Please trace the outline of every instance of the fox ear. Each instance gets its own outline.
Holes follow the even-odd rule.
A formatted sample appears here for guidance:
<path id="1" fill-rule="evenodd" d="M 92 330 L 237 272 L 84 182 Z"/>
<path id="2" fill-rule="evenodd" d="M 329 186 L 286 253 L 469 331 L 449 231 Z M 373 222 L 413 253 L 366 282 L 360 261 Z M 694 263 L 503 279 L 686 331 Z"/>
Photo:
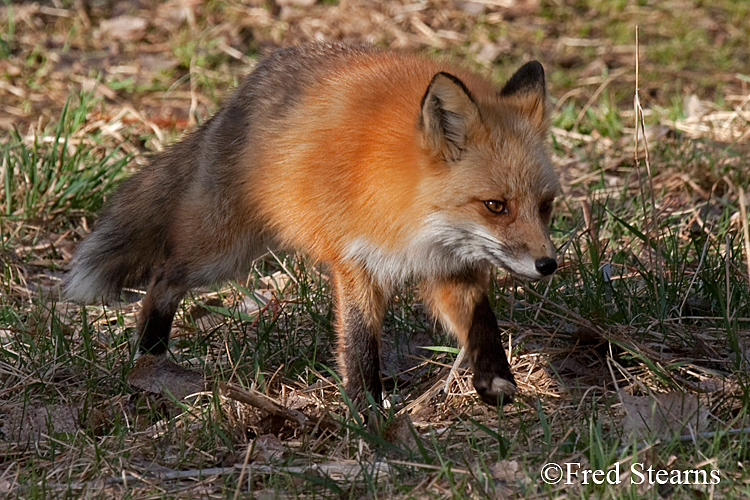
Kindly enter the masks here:
<path id="1" fill-rule="evenodd" d="M 471 125 L 480 119 L 478 109 L 470 93 L 463 83 L 457 77 L 441 71 L 434 76 L 421 102 L 420 126 L 424 135 L 428 147 L 437 153 L 446 160 L 455 161 L 459 159 L 467 141 Z"/>
<path id="2" fill-rule="evenodd" d="M 541 64 L 536 61 L 530 61 L 517 70 L 500 91 L 500 96 L 514 99 L 521 111 L 529 117 L 534 124 L 541 128 L 547 128 L 546 86 L 544 70 Z"/>

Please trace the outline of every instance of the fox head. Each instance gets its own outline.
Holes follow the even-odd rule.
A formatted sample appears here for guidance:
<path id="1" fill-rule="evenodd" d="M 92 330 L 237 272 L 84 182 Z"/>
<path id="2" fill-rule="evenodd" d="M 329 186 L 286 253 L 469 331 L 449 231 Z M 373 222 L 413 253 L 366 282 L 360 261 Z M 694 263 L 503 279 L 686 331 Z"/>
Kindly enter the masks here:
<path id="1" fill-rule="evenodd" d="M 423 97 L 417 126 L 423 148 L 430 158 L 430 174 L 420 193 L 428 211 L 426 226 L 432 248 L 469 266 L 496 265 L 523 279 L 534 280 L 550 275 L 556 270 L 555 249 L 550 239 L 549 225 L 554 199 L 559 189 L 559 183 L 548 155 L 545 143 L 548 127 L 544 70 L 538 62 L 529 62 L 520 68 L 498 93 L 474 96 L 462 81 L 450 74 L 442 72 L 434 76 Z"/>

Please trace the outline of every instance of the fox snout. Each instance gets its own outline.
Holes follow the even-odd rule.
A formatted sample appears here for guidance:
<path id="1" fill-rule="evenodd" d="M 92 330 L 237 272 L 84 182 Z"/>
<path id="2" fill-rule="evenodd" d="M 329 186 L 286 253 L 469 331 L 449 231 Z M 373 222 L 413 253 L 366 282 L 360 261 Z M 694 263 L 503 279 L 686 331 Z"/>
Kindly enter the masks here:
<path id="1" fill-rule="evenodd" d="M 557 263 L 556 259 L 548 257 L 544 257 L 536 260 L 535 265 L 536 270 L 544 277 L 552 275 L 556 271 L 557 267 Z"/>
<path id="2" fill-rule="evenodd" d="M 496 263 L 502 267 L 515 277 L 530 281 L 536 281 L 552 275 L 556 271 L 558 266 L 554 250 L 550 251 L 551 241 L 541 246 L 540 251 L 535 252 L 530 249 L 528 244 L 520 243 L 505 254 L 505 258 Z"/>
<path id="3" fill-rule="evenodd" d="M 509 241 L 507 254 L 509 258 L 505 262 L 505 267 L 510 273 L 527 280 L 536 281 L 552 275 L 558 269 L 555 247 L 550 238 L 547 219 L 529 221 L 525 220 L 519 221 L 512 231 L 506 231 L 503 236 Z"/>

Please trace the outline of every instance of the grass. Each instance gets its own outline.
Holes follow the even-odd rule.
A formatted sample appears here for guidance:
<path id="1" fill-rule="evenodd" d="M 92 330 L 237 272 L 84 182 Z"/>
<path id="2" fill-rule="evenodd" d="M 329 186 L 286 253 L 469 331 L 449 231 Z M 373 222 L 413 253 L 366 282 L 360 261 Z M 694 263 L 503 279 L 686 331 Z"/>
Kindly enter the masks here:
<path id="1" fill-rule="evenodd" d="M 268 40 L 300 41 L 307 26 L 292 9 L 283 22 L 242 6 L 212 3 L 172 30 L 176 64 L 151 75 L 126 73 L 138 47 L 123 46 L 118 72 L 90 74 L 102 83 L 92 91 L 69 90 L 55 72 L 61 56 L 71 51 L 85 61 L 96 45 L 81 17 L 68 2 L 48 17 L 48 45 L 32 39 L 33 24 L 12 16 L 0 33 L 0 71 L 10 87 L 4 113 L 29 117 L 0 138 L 0 473 L 0 493 L 9 498 L 554 498 L 736 498 L 748 496 L 750 301 L 739 192 L 748 187 L 746 81 L 734 75 L 749 75 L 743 2 L 725 1 L 675 8 L 675 3 L 603 1 L 541 2 L 538 25 L 522 12 L 512 25 L 488 13 L 451 25 L 453 4 L 418 12 L 433 29 L 461 29 L 466 40 L 428 50 L 474 59 L 476 43 L 508 41 L 513 53 L 487 68 L 501 81 L 529 54 L 545 61 L 555 112 L 551 148 L 564 184 L 552 225 L 561 268 L 550 281 L 525 286 L 498 272 L 493 283 L 493 300 L 521 390 L 518 400 L 503 409 L 481 405 L 472 391 L 470 374 L 460 369 L 448 395 L 438 391 L 456 357 L 455 344 L 427 318 L 411 284 L 399 290 L 385 319 L 383 345 L 390 405 L 366 426 L 337 389 L 330 289 L 326 272 L 296 255 L 268 255 L 258 261 L 245 281 L 192 292 L 179 310 L 169 355 L 181 366 L 206 374 L 207 390 L 181 401 L 136 390 L 126 382 L 136 354 L 131 342 L 140 293 L 134 292 L 117 304 L 72 304 L 60 299 L 58 286 L 67 260 L 118 182 L 145 161 L 143 152 L 159 148 L 179 133 L 180 114 L 162 115 L 154 97 L 204 118 L 244 67 L 220 47 L 227 40 L 249 57 Z M 633 53 L 618 49 L 631 43 L 632 23 L 641 22 L 641 97 L 647 112 L 651 178 L 642 160 L 634 162 Z M 302 427 L 228 396 L 219 381 L 258 392 L 329 426 Z M 545 483 L 539 474 L 547 463 L 610 471 L 620 465 L 621 484 L 597 484 L 577 477 L 571 485 Z M 638 470 L 721 471 L 719 484 L 632 484 L 631 464 Z M 348 27 L 330 2 L 315 7 L 321 18 L 310 25 L 330 35 Z M 699 97 L 714 128 L 700 131 L 686 103 L 688 94 Z M 377 43 L 393 43 L 381 22 L 368 25 Z M 40 91 L 63 97 L 36 111 Z M 149 35 L 156 42 L 163 26 L 155 10 Z M 414 36 L 408 21 L 391 27 Z M 24 5 L 12 5 L 4 13 L 23 11 Z M 721 113 L 740 109 L 734 121 Z"/>

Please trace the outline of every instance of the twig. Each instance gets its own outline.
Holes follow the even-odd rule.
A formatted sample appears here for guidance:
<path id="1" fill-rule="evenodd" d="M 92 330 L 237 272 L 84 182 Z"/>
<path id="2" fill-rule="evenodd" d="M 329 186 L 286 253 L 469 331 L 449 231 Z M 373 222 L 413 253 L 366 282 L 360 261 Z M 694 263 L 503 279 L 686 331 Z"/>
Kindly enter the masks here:
<path id="1" fill-rule="evenodd" d="M 746 262 L 748 270 L 748 280 L 750 280 L 750 231 L 748 227 L 748 219 L 744 191 L 742 188 L 738 188 L 739 196 L 740 210 L 744 240 Z"/>
<path id="2" fill-rule="evenodd" d="M 635 83 L 634 104 L 635 126 L 634 163 L 638 175 L 639 187 L 646 225 L 644 233 L 646 240 L 649 262 L 653 265 L 652 253 L 655 253 L 656 263 L 656 270 L 659 280 L 663 282 L 661 259 L 660 238 L 656 237 L 656 247 L 653 249 L 650 233 L 657 228 L 656 219 L 656 206 L 649 150 L 645 127 L 644 112 L 640 102 L 639 91 L 639 53 L 640 49 L 639 40 L 639 26 L 636 24 L 635 31 L 636 44 L 635 65 Z M 643 134 L 644 150 L 644 160 L 648 177 L 649 193 L 651 204 L 651 214 L 650 221 L 647 215 L 646 198 L 640 173 L 639 142 L 639 132 Z M 653 283 L 655 296 L 658 296 L 658 291 L 657 281 L 654 279 Z"/>
<path id="3" fill-rule="evenodd" d="M 445 465 L 438 465 L 426 464 L 408 461 L 396 460 L 389 460 L 390 464 L 412 467 L 416 469 L 422 469 L 426 470 L 439 471 L 444 470 Z M 456 467 L 450 467 L 451 474 L 457 474 L 466 475 L 470 474 L 470 470 Z"/>
<path id="4" fill-rule="evenodd" d="M 442 380 L 438 380 L 431 388 L 424 392 L 414 400 L 398 412 L 398 415 L 408 414 L 417 412 L 421 408 L 434 397 L 446 386 Z M 442 374 L 438 374 L 438 379 L 442 379 Z"/>
<path id="5" fill-rule="evenodd" d="M 240 476 L 237 483 L 237 487 L 233 496 L 233 500 L 237 500 L 239 496 L 240 491 L 249 462 L 254 441 L 247 445 L 246 453 L 244 459 L 240 473 Z"/>
<path id="6" fill-rule="evenodd" d="M 604 80 L 592 95 L 583 107 L 576 119 L 572 128 L 572 130 L 577 132 L 580 124 L 589 108 L 593 105 L 596 100 L 611 82 L 622 75 L 622 72 L 617 71 L 611 74 Z"/>
<path id="7" fill-rule="evenodd" d="M 392 472 L 391 463 L 383 462 L 375 462 L 368 464 L 348 461 L 343 463 L 331 462 L 301 466 L 276 466 L 264 464 L 235 464 L 234 466 L 164 472 L 151 474 L 147 477 L 133 472 L 128 473 L 124 471 L 119 475 L 103 479 L 105 485 L 123 484 L 129 487 L 133 487 L 138 484 L 146 483 L 164 493 L 166 490 L 156 485 L 155 480 L 168 481 L 205 478 L 219 476 L 234 475 L 238 470 L 249 469 L 260 474 L 269 474 L 286 473 L 295 475 L 317 473 L 341 483 L 353 481 L 367 473 L 371 474 L 376 481 L 386 481 Z M 94 481 L 62 483 L 47 483 L 46 487 L 53 491 L 82 490 L 102 487 L 102 479 Z M 19 484 L 16 492 L 24 492 L 31 487 Z M 414 463 L 412 466 L 429 469 L 432 467 Z M 451 471 L 459 474 L 465 472 L 460 469 Z M 403 465 L 412 465 L 410 462 Z M 390 462 L 399 464 L 401 462 Z"/>
<path id="8" fill-rule="evenodd" d="M 447 395 L 449 393 L 450 385 L 461 364 L 462 363 L 466 353 L 466 348 L 462 346 L 446 378 L 444 387 L 444 391 Z"/>
<path id="9" fill-rule="evenodd" d="M 690 434 L 684 435 L 680 435 L 678 439 L 681 441 L 693 441 L 697 437 L 706 439 L 715 437 L 716 436 L 728 436 L 738 434 L 750 434 L 750 427 L 745 427 L 747 428 L 731 429 L 727 430 L 711 431 L 695 434 L 697 435 Z"/>
<path id="10" fill-rule="evenodd" d="M 231 383 L 225 382 L 219 382 L 220 393 L 225 397 L 260 409 L 270 414 L 298 424 L 302 429 L 307 429 L 318 426 L 324 429 L 333 430 L 337 430 L 339 426 L 336 422 L 324 415 L 316 422 L 300 411 L 287 408 L 282 405 L 273 399 L 259 392 L 252 389 L 246 389 Z"/>
<path id="11" fill-rule="evenodd" d="M 290 421 L 296 422 L 303 428 L 309 425 L 310 421 L 302 412 L 287 408 L 271 398 L 259 392 L 252 389 L 246 389 L 228 382 L 220 382 L 219 387 L 222 395 L 228 398 L 260 409 L 272 415 L 280 417 Z"/>
<path id="12" fill-rule="evenodd" d="M 196 117 L 198 101 L 194 76 L 195 74 L 195 55 L 193 55 L 190 62 L 189 75 L 191 102 L 188 117 L 188 127 L 194 127 L 197 123 L 197 119 Z"/>

